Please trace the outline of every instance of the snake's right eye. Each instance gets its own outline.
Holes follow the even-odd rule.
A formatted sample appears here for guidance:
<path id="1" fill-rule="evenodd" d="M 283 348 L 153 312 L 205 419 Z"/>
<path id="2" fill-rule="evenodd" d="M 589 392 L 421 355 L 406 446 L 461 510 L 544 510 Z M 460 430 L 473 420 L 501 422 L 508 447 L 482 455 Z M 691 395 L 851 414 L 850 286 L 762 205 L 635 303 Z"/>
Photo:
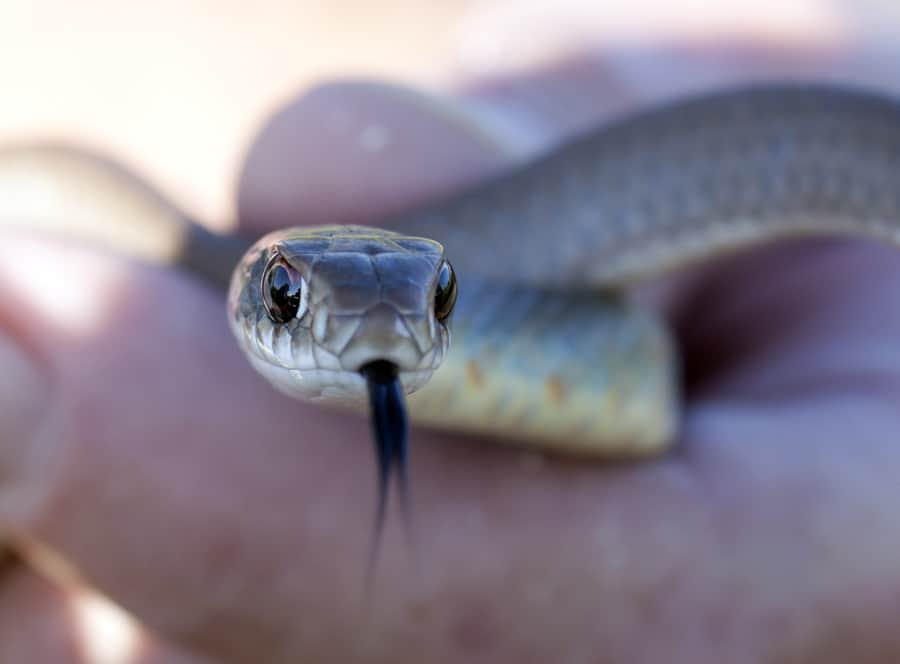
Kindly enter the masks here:
<path id="1" fill-rule="evenodd" d="M 436 286 L 434 301 L 434 308 L 435 318 L 440 322 L 445 322 L 449 317 L 452 312 L 456 302 L 457 296 L 457 281 L 453 270 L 449 262 L 444 261 L 440 269 Z"/>
<path id="2" fill-rule="evenodd" d="M 264 271 L 261 287 L 262 301 L 270 318 L 277 323 L 286 323 L 295 318 L 300 318 L 305 313 L 307 301 L 306 285 L 300 273 L 280 257 L 274 257 Z"/>

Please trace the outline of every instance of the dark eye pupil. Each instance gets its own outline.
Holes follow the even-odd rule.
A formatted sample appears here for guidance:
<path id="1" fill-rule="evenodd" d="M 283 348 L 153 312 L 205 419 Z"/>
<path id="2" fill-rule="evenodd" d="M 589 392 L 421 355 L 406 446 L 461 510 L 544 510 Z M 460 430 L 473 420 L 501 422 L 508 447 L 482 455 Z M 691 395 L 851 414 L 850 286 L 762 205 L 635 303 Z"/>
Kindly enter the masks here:
<path id="1" fill-rule="evenodd" d="M 294 318 L 298 313 L 301 301 L 302 281 L 296 270 L 281 263 L 275 263 L 267 269 L 263 291 L 264 303 L 270 316 L 277 322 L 284 323 Z"/>
<path id="2" fill-rule="evenodd" d="M 449 264 L 445 262 L 441 268 L 438 277 L 437 285 L 435 293 L 435 316 L 438 321 L 444 321 L 450 316 L 457 298 L 457 284 L 454 272 Z"/>

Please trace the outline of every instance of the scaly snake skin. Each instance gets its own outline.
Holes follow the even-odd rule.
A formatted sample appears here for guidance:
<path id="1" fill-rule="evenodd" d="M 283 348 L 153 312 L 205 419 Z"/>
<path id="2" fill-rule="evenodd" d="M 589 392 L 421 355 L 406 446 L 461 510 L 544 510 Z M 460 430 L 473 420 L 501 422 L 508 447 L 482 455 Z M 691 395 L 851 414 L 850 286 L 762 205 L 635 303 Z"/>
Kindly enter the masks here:
<path id="1" fill-rule="evenodd" d="M 233 274 L 229 298 L 229 318 L 236 338 L 253 366 L 275 386 L 291 396 L 322 402 L 361 402 L 368 391 L 359 367 L 376 360 L 387 360 L 398 366 L 405 393 L 421 389 L 441 364 L 449 346 L 449 330 L 431 315 L 435 278 L 443 257 L 443 248 L 432 240 L 410 237 L 384 230 L 353 226 L 298 228 L 263 236 L 247 253 Z M 284 325 L 272 320 L 263 305 L 261 283 L 274 254 L 289 263 L 303 276 L 303 297 L 300 312 Z"/>
<path id="2" fill-rule="evenodd" d="M 433 289 L 433 269 L 445 255 L 455 266 L 460 285 L 451 348 L 431 380 L 409 399 L 412 418 L 439 427 L 486 433 L 512 443 L 583 454 L 617 456 L 657 454 L 673 441 L 679 414 L 677 355 L 665 326 L 654 315 L 631 304 L 620 293 L 629 285 L 689 263 L 793 234 L 847 234 L 897 242 L 900 231 L 900 106 L 891 99 L 850 89 L 809 86 L 763 86 L 699 97 L 628 118 L 586 135 L 521 168 L 444 202 L 384 223 L 386 227 L 410 237 L 433 238 L 418 258 L 385 258 L 420 266 L 409 272 L 413 304 L 399 316 L 423 357 L 433 350 L 422 377 L 437 365 L 446 348 L 445 338 L 421 310 Z M 0 156 L 0 219 L 37 224 L 62 217 L 65 228 L 141 258 L 176 263 L 221 285 L 246 247 L 238 239 L 217 237 L 184 223 L 180 215 L 109 167 L 81 156 L 52 149 L 12 149 Z M 251 299 L 271 242 L 294 248 L 306 229 L 274 233 L 245 258 L 232 286 L 232 323 L 245 349 L 255 347 L 254 365 L 271 374 L 265 358 L 318 363 L 313 348 L 284 350 L 291 338 L 244 323 L 241 316 L 264 320 Z M 358 262 L 369 275 L 373 260 L 350 259 L 320 284 L 323 293 L 346 286 L 349 266 Z M 315 378 L 317 396 L 346 396 L 360 385 L 323 385 Z M 365 242 L 397 240 L 374 232 Z M 372 324 L 375 338 L 389 325 Z M 342 364 L 333 351 L 331 361 L 333 369 Z"/>

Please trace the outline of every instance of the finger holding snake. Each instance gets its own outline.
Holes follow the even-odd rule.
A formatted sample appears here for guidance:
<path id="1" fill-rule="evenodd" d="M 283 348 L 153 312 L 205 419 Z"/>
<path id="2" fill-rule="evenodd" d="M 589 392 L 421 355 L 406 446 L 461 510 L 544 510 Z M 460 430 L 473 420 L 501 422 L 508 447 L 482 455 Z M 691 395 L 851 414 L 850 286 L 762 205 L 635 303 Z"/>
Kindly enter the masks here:
<path id="1" fill-rule="evenodd" d="M 386 662 L 395 643 L 408 652 L 439 641 L 458 655 L 476 653 L 496 661 L 530 652 L 546 658 L 563 649 L 597 647 L 572 638 L 592 632 L 610 653 L 627 652 L 636 624 L 679 632 L 691 615 L 717 616 L 728 607 L 743 614 L 721 630 L 723 652 L 756 641 L 756 628 L 772 608 L 797 614 L 822 603 L 831 611 L 873 612 L 887 599 L 879 590 L 892 565 L 872 554 L 864 571 L 847 560 L 854 514 L 863 509 L 881 519 L 885 539 L 897 534 L 889 512 L 894 451 L 880 443 L 897 424 L 887 398 L 896 388 L 890 366 L 872 362 L 874 348 L 890 348 L 900 328 L 900 312 L 881 306 L 878 327 L 854 324 L 890 294 L 899 273 L 892 252 L 870 247 L 828 245 L 815 252 L 793 248 L 751 256 L 699 279 L 673 314 L 689 321 L 687 362 L 701 379 L 689 399 L 680 453 L 646 467 L 602 468 L 524 457 L 439 434 L 418 433 L 414 464 L 418 521 L 441 524 L 420 541 L 426 576 L 409 578 L 401 549 L 390 550 L 380 579 L 379 612 L 353 640 L 333 618 L 354 613 L 355 588 L 359 581 L 358 551 L 367 539 L 372 489 L 363 422 L 312 409 L 276 395 L 245 368 L 222 324 L 220 304 L 204 287 L 159 269 L 140 267 L 40 240 L 12 237 L 2 248 L 10 329 L 45 370 L 49 386 L 37 431 L 10 464 L 16 480 L 4 501 L 5 519 L 21 532 L 59 550 L 84 576 L 163 634 L 248 661 L 267 643 L 271 662 L 297 651 L 381 655 Z M 832 582 L 789 594 L 765 570 L 801 568 Z M 49 266 L 66 281 L 66 299 L 42 298 L 44 281 L 16 279 L 34 265 Z M 99 559 L 95 547 L 114 523 L 141 523 L 139 531 L 125 529 Z M 449 144 L 467 140 L 457 125 L 430 117 Z M 192 599 L 174 613 L 165 598 L 173 586 Z M 795 625 L 784 643 L 824 643 Z M 777 293 L 743 300 L 759 292 L 760 272 L 779 284 Z M 489 164 L 495 159 L 473 139 L 472 164 Z M 207 561 L 199 576 L 176 564 L 185 558 Z M 855 635 L 871 636 L 872 622 L 849 622 Z M 392 105 L 398 98 L 370 91 L 370 103 Z M 233 625 L 246 639 L 231 643 L 221 624 Z M 210 467 L 210 484 L 197 485 L 196 467 Z M 305 616 L 285 630 L 277 615 Z M 870 351 L 849 357 L 833 350 L 850 346 Z M 266 597 L 263 609 L 243 601 L 248 595 Z M 159 345 L 171 350 L 162 360 L 172 371 L 160 372 Z M 180 376 L 176 386 L 169 380 L 146 380 L 167 373 Z M 396 163 L 413 172 L 423 167 L 414 160 Z M 547 626 L 562 605 L 566 618 Z M 540 624 L 539 643 L 527 637 Z"/>

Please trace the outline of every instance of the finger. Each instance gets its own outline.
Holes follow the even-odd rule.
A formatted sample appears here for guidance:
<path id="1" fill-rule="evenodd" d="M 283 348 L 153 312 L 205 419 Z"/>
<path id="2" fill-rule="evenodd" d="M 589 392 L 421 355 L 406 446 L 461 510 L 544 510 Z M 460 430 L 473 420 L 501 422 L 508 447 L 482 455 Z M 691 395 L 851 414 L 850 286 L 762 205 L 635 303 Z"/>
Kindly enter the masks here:
<path id="1" fill-rule="evenodd" d="M 245 227 L 264 230 L 301 224 L 357 223 L 372 221 L 481 180 L 507 165 L 513 146 L 507 146 L 482 127 L 461 105 L 397 86 L 356 81 L 321 85 L 291 102 L 270 119 L 255 140 L 245 162 L 239 184 L 239 215 Z"/>
<path id="2" fill-rule="evenodd" d="M 208 659 L 189 654 L 152 636 L 111 603 L 86 589 L 73 585 L 59 584 L 35 571 L 25 560 L 14 555 L 3 566 L 0 578 L 0 662 L 44 662 L 58 664 L 211 664 Z"/>
<path id="3" fill-rule="evenodd" d="M 0 660 L 7 662 L 58 662 L 62 664 L 82 664 L 79 644 L 72 628 L 72 622 L 65 596 L 49 582 L 37 576 L 18 560 L 6 558 L 0 573 Z"/>
<path id="4" fill-rule="evenodd" d="M 3 483 L 0 487 L 0 519 L 15 533 L 26 534 L 58 550 L 89 581 L 163 632 L 256 662 L 253 654 L 284 646 L 280 639 L 266 646 L 283 616 L 315 612 L 295 605 L 308 574 L 318 574 L 339 588 L 353 570 L 353 543 L 369 515 L 363 495 L 372 487 L 367 446 L 352 444 L 364 439 L 362 422 L 326 416 L 274 394 L 245 364 L 227 331 L 221 300 L 197 286 L 157 270 L 126 269 L 122 263 L 59 248 L 44 240 L 10 237 L 0 252 L 0 277 L 6 291 L 4 314 L 32 366 L 44 377 L 43 392 L 29 395 L 41 404 L 41 419 L 30 418 L 31 431 L 4 440 Z M 65 298 L 52 298 L 26 275 L 34 264 L 49 264 L 66 277 Z M 328 541 L 344 539 L 334 562 L 312 572 Z M 280 602 L 278 574 L 289 573 L 302 566 Z M 223 629 L 223 622 L 246 630 Z M 314 487 L 306 473 L 319 476 Z"/>

